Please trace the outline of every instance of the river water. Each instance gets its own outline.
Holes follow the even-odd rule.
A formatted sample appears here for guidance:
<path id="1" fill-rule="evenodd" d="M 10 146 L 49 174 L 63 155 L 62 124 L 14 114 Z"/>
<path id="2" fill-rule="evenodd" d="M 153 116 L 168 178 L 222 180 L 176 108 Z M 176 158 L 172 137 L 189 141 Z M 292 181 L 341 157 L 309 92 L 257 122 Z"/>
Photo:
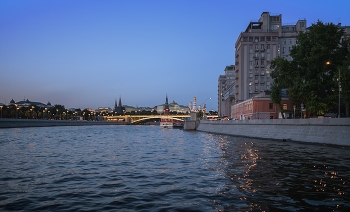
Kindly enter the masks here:
<path id="1" fill-rule="evenodd" d="M 350 211 L 350 150 L 342 148 L 297 143 L 217 135 L 200 132 L 191 132 L 174 129 L 161 129 L 156 126 L 121 126 L 85 126 L 0 129 L 0 211 L 14 210 L 27 211 L 277 211 Z"/>

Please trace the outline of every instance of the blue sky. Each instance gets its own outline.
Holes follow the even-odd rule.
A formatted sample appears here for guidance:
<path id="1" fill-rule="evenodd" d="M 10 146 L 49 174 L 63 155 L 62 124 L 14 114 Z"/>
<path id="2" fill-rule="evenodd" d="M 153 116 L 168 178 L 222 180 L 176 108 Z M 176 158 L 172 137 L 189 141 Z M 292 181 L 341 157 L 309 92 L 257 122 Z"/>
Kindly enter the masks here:
<path id="1" fill-rule="evenodd" d="M 262 12 L 270 12 L 274 14 L 282 14 L 282 23 L 295 23 L 300 19 L 306 19 L 308 27 L 318 20 L 336 23 L 340 22 L 344 25 L 350 25 L 350 1 L 344 0 L 327 1 L 323 0 L 313 1 L 278 1 L 190 0 L 95 0 L 52 0 L 10 1 L 0 0 L 0 103 L 8 103 L 12 98 L 16 101 L 27 99 L 40 102 L 65 105 L 66 108 L 84 108 L 113 107 L 115 99 L 122 97 L 122 103 L 131 106 L 147 106 L 151 107 L 164 103 L 166 93 L 170 101 L 175 100 L 178 104 L 187 105 L 196 96 L 198 105 L 206 102 L 209 110 L 217 110 L 217 77 L 222 74 L 226 65 L 234 64 L 234 45 L 240 33 L 245 30 L 250 20 L 258 20 Z"/>

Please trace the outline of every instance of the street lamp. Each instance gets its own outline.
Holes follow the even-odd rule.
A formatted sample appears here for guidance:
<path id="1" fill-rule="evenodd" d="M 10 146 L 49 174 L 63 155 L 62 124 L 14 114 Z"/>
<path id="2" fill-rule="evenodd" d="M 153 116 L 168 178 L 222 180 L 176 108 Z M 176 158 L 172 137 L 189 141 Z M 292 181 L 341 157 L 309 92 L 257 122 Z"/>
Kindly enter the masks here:
<path id="1" fill-rule="evenodd" d="M 2 118 L 2 110 L 3 106 L 1 104 L 0 107 L 1 114 L 0 118 Z"/>
<path id="2" fill-rule="evenodd" d="M 301 120 L 303 115 L 304 104 L 302 103 L 301 103 Z"/>
<path id="3" fill-rule="evenodd" d="M 338 76 L 339 74 L 338 79 L 338 87 L 339 85 L 338 94 L 338 118 L 340 118 L 340 96 L 341 88 L 340 73 L 340 69 L 338 65 Z M 327 65 L 331 65 L 331 64 L 328 60 L 326 63 Z M 332 64 L 335 65 L 337 64 Z"/>
<path id="4" fill-rule="evenodd" d="M 293 118 L 295 119 L 295 115 L 296 105 L 293 106 L 294 114 Z"/>

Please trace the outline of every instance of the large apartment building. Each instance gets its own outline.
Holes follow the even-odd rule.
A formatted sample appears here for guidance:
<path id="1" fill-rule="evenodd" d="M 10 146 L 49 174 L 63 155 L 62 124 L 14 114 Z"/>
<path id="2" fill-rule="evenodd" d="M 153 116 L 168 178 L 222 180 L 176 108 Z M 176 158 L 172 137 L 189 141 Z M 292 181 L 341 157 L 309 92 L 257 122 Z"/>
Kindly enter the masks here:
<path id="1" fill-rule="evenodd" d="M 250 21 L 245 31 L 240 33 L 235 44 L 235 65 L 226 66 L 225 70 L 225 75 L 220 75 L 218 79 L 218 112 L 219 116 L 227 116 L 233 118 L 237 118 L 232 111 L 236 110 L 235 106 L 244 101 L 251 99 L 263 92 L 270 90 L 272 82 L 270 74 L 273 70 L 270 69 L 270 62 L 279 55 L 291 61 L 292 59 L 289 55 L 293 45 L 297 45 L 297 36 L 300 31 L 306 31 L 306 20 L 299 20 L 294 24 L 286 24 L 282 25 L 282 14 L 272 14 L 268 12 L 263 12 L 258 21 Z M 241 114 L 240 117 L 252 118 L 261 116 L 254 114 L 252 109 L 250 114 Z M 262 112 L 256 110 L 255 113 Z M 263 98 L 257 98 L 260 100 Z M 260 109 L 261 107 L 255 107 Z"/>
<path id="2" fill-rule="evenodd" d="M 234 94 L 236 103 L 243 101 L 270 89 L 272 81 L 270 74 L 272 70 L 270 68 L 270 62 L 279 55 L 290 59 L 289 52 L 296 43 L 296 39 L 299 31 L 306 31 L 306 20 L 300 20 L 295 24 L 282 25 L 282 14 L 277 14 L 273 15 L 268 12 L 263 12 L 259 20 L 250 22 L 245 31 L 240 34 L 235 44 L 235 63 L 236 67 L 235 74 L 235 89 Z"/>

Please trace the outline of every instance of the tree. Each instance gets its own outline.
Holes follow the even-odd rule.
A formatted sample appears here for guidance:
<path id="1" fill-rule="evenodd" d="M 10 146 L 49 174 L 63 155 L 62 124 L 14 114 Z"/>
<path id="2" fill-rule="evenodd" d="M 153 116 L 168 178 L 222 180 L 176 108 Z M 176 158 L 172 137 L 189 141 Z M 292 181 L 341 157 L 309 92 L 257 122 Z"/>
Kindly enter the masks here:
<path id="1" fill-rule="evenodd" d="M 338 91 L 338 81 L 337 83 L 338 74 L 336 66 L 330 66 L 325 63 L 330 60 L 332 64 L 342 64 L 346 61 L 349 54 L 349 47 L 348 38 L 341 40 L 344 34 L 344 30 L 337 25 L 331 23 L 325 24 L 319 21 L 312 25 L 307 32 L 300 32 L 297 39 L 297 45 L 293 46 L 290 55 L 293 59 L 292 62 L 280 57 L 275 58 L 271 63 L 271 68 L 275 70 L 270 74 L 278 88 L 287 88 L 288 96 L 294 105 L 299 105 L 303 103 L 307 105 L 307 113 L 311 116 L 322 115 L 328 111 L 336 109 L 338 105 L 336 91 Z"/>
<path id="2" fill-rule="evenodd" d="M 282 99 L 281 94 L 282 89 L 276 84 L 274 82 L 271 87 L 271 100 L 273 103 L 278 105 L 279 106 L 279 110 L 281 114 L 283 119 L 285 119 L 284 115 L 284 111 L 283 106 L 281 102 Z"/>

